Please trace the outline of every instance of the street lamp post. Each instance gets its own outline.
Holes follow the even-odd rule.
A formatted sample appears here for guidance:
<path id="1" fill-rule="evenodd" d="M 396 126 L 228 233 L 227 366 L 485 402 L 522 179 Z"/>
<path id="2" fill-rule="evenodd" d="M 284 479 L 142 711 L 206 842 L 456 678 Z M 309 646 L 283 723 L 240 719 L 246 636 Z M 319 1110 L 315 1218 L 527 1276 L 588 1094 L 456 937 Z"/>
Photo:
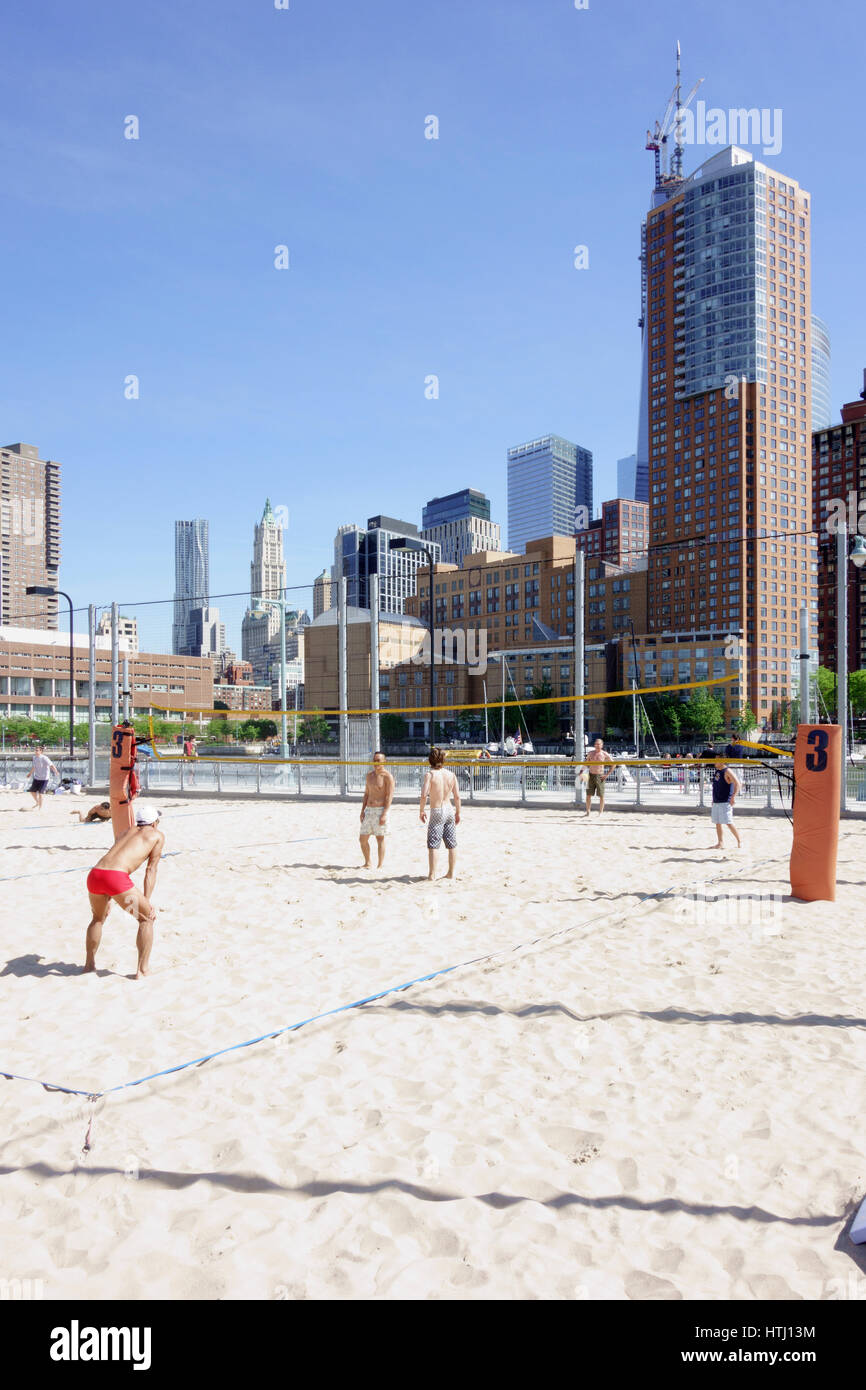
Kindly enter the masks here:
<path id="1" fill-rule="evenodd" d="M 30 585 L 25 588 L 26 595 L 51 596 L 61 596 L 66 599 L 69 607 L 69 745 L 70 758 L 74 758 L 75 753 L 74 732 L 74 692 L 75 688 L 74 667 L 73 605 L 70 596 L 62 590 L 48 586 Z"/>
<path id="2" fill-rule="evenodd" d="M 389 550 L 403 549 L 423 552 L 427 559 L 429 575 L 429 608 L 428 625 L 430 640 L 430 744 L 435 742 L 434 689 L 435 639 L 433 595 L 434 558 L 432 551 L 420 541 L 416 541 L 409 537 L 400 537 L 389 540 Z"/>
<path id="3" fill-rule="evenodd" d="M 849 747 L 848 722 L 848 601 L 847 588 L 849 559 L 859 570 L 866 562 L 866 542 L 861 534 L 856 535 L 853 549 L 850 554 L 847 523 L 843 517 L 837 524 L 837 663 L 837 719 L 841 729 L 842 769 L 840 808 L 844 812 L 847 808 L 847 768 Z"/>
<path id="4" fill-rule="evenodd" d="M 286 649 L 286 603 L 284 598 L 276 599 L 260 597 L 255 600 L 256 605 L 266 605 L 278 609 L 280 616 L 280 649 L 281 671 L 281 750 L 280 755 L 283 760 L 288 760 L 287 715 L 287 672 Z"/>

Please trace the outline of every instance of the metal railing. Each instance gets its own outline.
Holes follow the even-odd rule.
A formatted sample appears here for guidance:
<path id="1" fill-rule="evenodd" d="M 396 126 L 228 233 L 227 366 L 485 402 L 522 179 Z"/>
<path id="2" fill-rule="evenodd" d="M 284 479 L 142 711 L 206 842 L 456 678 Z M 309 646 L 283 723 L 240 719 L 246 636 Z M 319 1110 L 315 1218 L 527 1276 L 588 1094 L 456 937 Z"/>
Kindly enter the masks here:
<path id="1" fill-rule="evenodd" d="M 163 792 L 233 798 L 251 797 L 340 797 L 340 766 L 335 762 L 313 760 L 282 763 L 269 759 L 245 762 L 230 758 L 198 758 L 194 760 L 168 759 L 140 760 L 138 768 L 142 791 L 155 796 Z M 573 762 L 510 758 L 453 765 L 464 801 L 494 804 L 584 804 L 584 789 Z M 640 805 L 649 809 L 709 808 L 711 768 L 643 766 L 616 763 L 605 784 L 605 799 L 610 807 Z M 769 765 L 737 767 L 743 789 L 737 801 L 738 808 L 780 812 L 791 807 L 791 760 L 781 759 Z M 396 781 L 396 797 L 401 800 L 418 797 L 427 764 L 415 759 L 389 760 L 388 767 Z M 0 792 L 25 791 L 29 785 L 30 757 L 13 755 L 0 758 Z M 866 764 L 847 766 L 848 810 L 866 815 Z M 353 764 L 346 767 L 348 796 L 362 796 L 368 764 Z M 108 755 L 97 757 L 97 780 L 92 794 L 104 793 L 108 783 Z M 61 777 L 84 776 L 86 768 L 67 759 L 54 758 Z"/>

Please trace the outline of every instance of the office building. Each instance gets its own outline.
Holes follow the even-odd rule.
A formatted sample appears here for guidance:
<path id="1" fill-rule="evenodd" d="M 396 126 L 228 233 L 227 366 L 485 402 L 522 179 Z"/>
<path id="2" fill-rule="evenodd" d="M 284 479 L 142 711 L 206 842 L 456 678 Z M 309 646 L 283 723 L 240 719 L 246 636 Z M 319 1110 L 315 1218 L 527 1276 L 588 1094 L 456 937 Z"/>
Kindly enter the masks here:
<path id="1" fill-rule="evenodd" d="M 207 520 L 195 519 L 189 521 L 181 520 L 175 521 L 175 589 L 172 649 L 175 654 L 181 655 L 192 651 L 195 646 L 195 631 L 190 627 L 192 611 L 206 605 L 210 591 L 209 574 L 209 524 Z"/>
<path id="2" fill-rule="evenodd" d="M 69 633 L 4 627 L 0 629 L 0 716 L 69 720 Z M 132 708 L 135 715 L 154 714 L 161 718 L 179 718 L 182 710 L 210 709 L 213 705 L 213 667 L 207 658 L 128 651 L 125 638 L 120 643 L 121 656 L 128 654 Z M 87 634 L 73 634 L 74 691 L 73 696 L 75 722 L 88 722 L 89 682 L 89 640 Z M 109 721 L 111 709 L 111 635 L 96 637 L 96 674 L 95 693 L 97 721 Z"/>
<path id="3" fill-rule="evenodd" d="M 369 610 L 369 579 L 372 574 L 378 574 L 379 608 L 382 613 L 398 614 L 403 612 L 405 600 L 416 592 L 416 578 L 418 570 L 427 564 L 424 547 L 431 551 L 435 564 L 441 557 L 441 546 L 435 542 L 422 540 L 415 525 L 379 514 L 368 519 L 365 530 L 350 523 L 340 527 L 335 539 L 332 578 L 334 584 L 345 577 L 347 588 L 347 606 Z M 409 541 L 406 547 L 391 548 L 391 541 Z M 336 592 L 332 599 L 336 607 Z"/>
<path id="4" fill-rule="evenodd" d="M 442 562 L 461 565 L 466 556 L 477 552 L 501 550 L 500 526 L 490 520 L 490 501 L 484 494 L 474 489 L 468 488 L 444 497 L 431 499 L 423 508 L 421 538 L 439 544 Z"/>
<path id="5" fill-rule="evenodd" d="M 825 322 L 817 315 L 813 313 L 811 317 L 812 398 L 811 413 L 811 432 L 827 429 L 833 421 L 831 374 L 831 344 L 829 330 Z"/>
<path id="6" fill-rule="evenodd" d="M 242 658 L 253 666 L 256 684 L 269 685 L 272 679 L 272 667 L 279 659 L 281 617 L 279 608 L 260 603 L 261 598 L 279 599 L 284 597 L 286 578 L 282 527 L 267 498 L 260 523 L 254 526 L 253 558 L 250 569 L 250 604 L 242 621 Z M 287 629 L 290 623 L 287 613 Z"/>
<path id="7" fill-rule="evenodd" d="M 864 389 L 859 398 L 842 406 L 841 423 L 816 432 L 813 437 L 812 469 L 813 479 L 813 527 L 818 536 L 818 650 L 820 665 L 836 670 L 837 636 L 837 601 L 836 530 L 833 522 L 842 510 L 851 538 L 859 531 L 866 535 L 866 376 L 864 372 Z M 866 669 L 866 567 L 857 567 L 849 561 L 847 575 L 848 605 L 848 672 Z"/>
<path id="8" fill-rule="evenodd" d="M 630 499 L 648 503 L 649 495 L 648 463 L 645 458 L 639 465 L 637 453 L 635 453 L 617 461 L 617 496 L 621 498 Z"/>
<path id="9" fill-rule="evenodd" d="M 508 548 L 513 553 L 522 552 L 527 543 L 551 535 L 572 536 L 579 518 L 591 518 L 593 507 L 592 455 L 590 451 L 555 435 L 546 435 L 507 450 L 508 501 Z"/>
<path id="10" fill-rule="evenodd" d="M 0 624 L 36 628 L 53 629 L 58 627 L 58 598 L 51 596 L 26 596 L 27 586 L 38 585 L 56 588 L 59 582 L 60 548 L 60 463 L 40 460 L 38 448 L 22 443 L 15 443 L 0 448 Z"/>
<path id="11" fill-rule="evenodd" d="M 331 607 L 332 582 L 327 570 L 323 570 L 321 574 L 315 579 L 313 586 L 313 620 Z"/>
<path id="12" fill-rule="evenodd" d="M 128 652 L 137 653 L 139 649 L 138 627 L 136 618 L 118 614 L 118 639 Z M 111 611 L 107 610 L 102 612 L 96 628 L 96 636 L 111 638 Z"/>
<path id="13" fill-rule="evenodd" d="M 477 554 L 466 559 L 461 567 L 441 564 L 434 567 L 433 581 L 434 626 L 439 629 L 470 631 L 484 629 L 488 648 L 511 648 L 574 634 L 574 569 L 576 538 L 551 536 L 532 543 L 521 556 L 511 552 Z M 646 627 L 647 558 L 628 566 L 609 564 L 599 558 L 589 556 L 585 568 L 585 640 L 600 643 L 630 629 L 632 621 L 639 632 Z M 407 600 L 405 612 L 429 625 L 430 618 L 430 576 L 426 569 L 419 574 L 418 596 Z"/>
<path id="14" fill-rule="evenodd" d="M 649 538 L 649 509 L 646 504 L 620 497 L 603 503 L 602 515 L 585 528 L 574 531 L 576 544 L 590 558 L 603 559 L 616 565 L 627 565 L 646 558 Z"/>
<path id="15" fill-rule="evenodd" d="M 645 339 L 643 419 L 650 465 L 649 632 L 743 630 L 746 654 L 744 697 L 763 724 L 771 723 L 790 694 L 791 655 L 798 647 L 799 608 L 806 602 L 816 636 L 816 605 L 809 424 L 811 418 L 810 197 L 792 178 L 778 174 L 733 145 L 707 160 L 694 175 L 659 181 L 643 228 L 642 311 Z"/>

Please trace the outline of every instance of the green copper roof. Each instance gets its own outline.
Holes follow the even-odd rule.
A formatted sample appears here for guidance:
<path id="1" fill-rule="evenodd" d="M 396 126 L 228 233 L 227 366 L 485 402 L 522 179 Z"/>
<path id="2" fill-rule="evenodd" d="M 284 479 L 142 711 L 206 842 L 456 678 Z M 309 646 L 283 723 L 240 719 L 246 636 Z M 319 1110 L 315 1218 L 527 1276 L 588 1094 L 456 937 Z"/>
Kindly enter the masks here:
<path id="1" fill-rule="evenodd" d="M 271 507 L 270 499 L 267 497 L 264 512 L 262 518 L 262 524 L 269 523 L 276 524 L 276 519 Z"/>

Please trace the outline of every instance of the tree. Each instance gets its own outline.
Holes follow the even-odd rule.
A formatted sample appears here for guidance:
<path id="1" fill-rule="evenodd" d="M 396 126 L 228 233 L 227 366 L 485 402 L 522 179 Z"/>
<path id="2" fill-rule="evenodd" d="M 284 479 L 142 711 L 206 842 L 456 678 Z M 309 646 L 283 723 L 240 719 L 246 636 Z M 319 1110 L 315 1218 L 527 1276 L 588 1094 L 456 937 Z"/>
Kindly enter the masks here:
<path id="1" fill-rule="evenodd" d="M 779 711 L 779 727 L 781 732 L 786 735 L 790 734 L 792 726 L 790 704 L 786 697 L 780 700 Z"/>
<path id="2" fill-rule="evenodd" d="M 819 696 L 819 715 L 825 710 L 831 714 L 835 714 L 837 707 L 836 691 L 837 683 L 836 673 L 824 667 L 819 667 L 817 673 L 817 681 Z"/>
<path id="3" fill-rule="evenodd" d="M 860 716 L 866 714 L 866 669 L 850 673 L 849 682 L 849 700 L 851 709 L 855 716 Z"/>
<path id="4" fill-rule="evenodd" d="M 304 718 L 299 728 L 299 740 L 311 742 L 316 741 L 330 741 L 331 734 L 330 727 L 323 716 L 311 715 Z"/>
<path id="5" fill-rule="evenodd" d="M 558 732 L 559 724 L 557 713 L 552 704 L 530 706 L 530 719 L 533 731 L 543 737 L 551 737 Z M 545 679 L 540 686 L 532 686 L 532 700 L 549 700 L 554 694 L 550 681 Z"/>
<path id="6" fill-rule="evenodd" d="M 397 741 L 407 738 L 409 730 L 408 723 L 404 718 L 394 713 L 385 713 L 380 716 L 380 733 L 382 740 Z"/>
<path id="7" fill-rule="evenodd" d="M 758 727 L 757 717 L 749 705 L 743 704 L 738 712 L 731 720 L 731 727 L 733 732 L 746 737 Z"/>
<path id="8" fill-rule="evenodd" d="M 207 724 L 206 735 L 209 740 L 220 741 L 226 740 L 231 735 L 231 726 L 228 720 L 221 718 L 214 718 Z"/>
<path id="9" fill-rule="evenodd" d="M 682 726 L 682 704 L 675 696 L 669 693 L 645 697 L 650 720 L 655 730 L 664 737 L 675 739 L 679 738 Z"/>
<path id="10" fill-rule="evenodd" d="M 701 688 L 692 692 L 689 698 L 684 702 L 682 712 L 685 726 L 701 736 L 706 741 L 712 740 L 724 724 L 724 708 L 720 699 L 705 688 Z"/>

